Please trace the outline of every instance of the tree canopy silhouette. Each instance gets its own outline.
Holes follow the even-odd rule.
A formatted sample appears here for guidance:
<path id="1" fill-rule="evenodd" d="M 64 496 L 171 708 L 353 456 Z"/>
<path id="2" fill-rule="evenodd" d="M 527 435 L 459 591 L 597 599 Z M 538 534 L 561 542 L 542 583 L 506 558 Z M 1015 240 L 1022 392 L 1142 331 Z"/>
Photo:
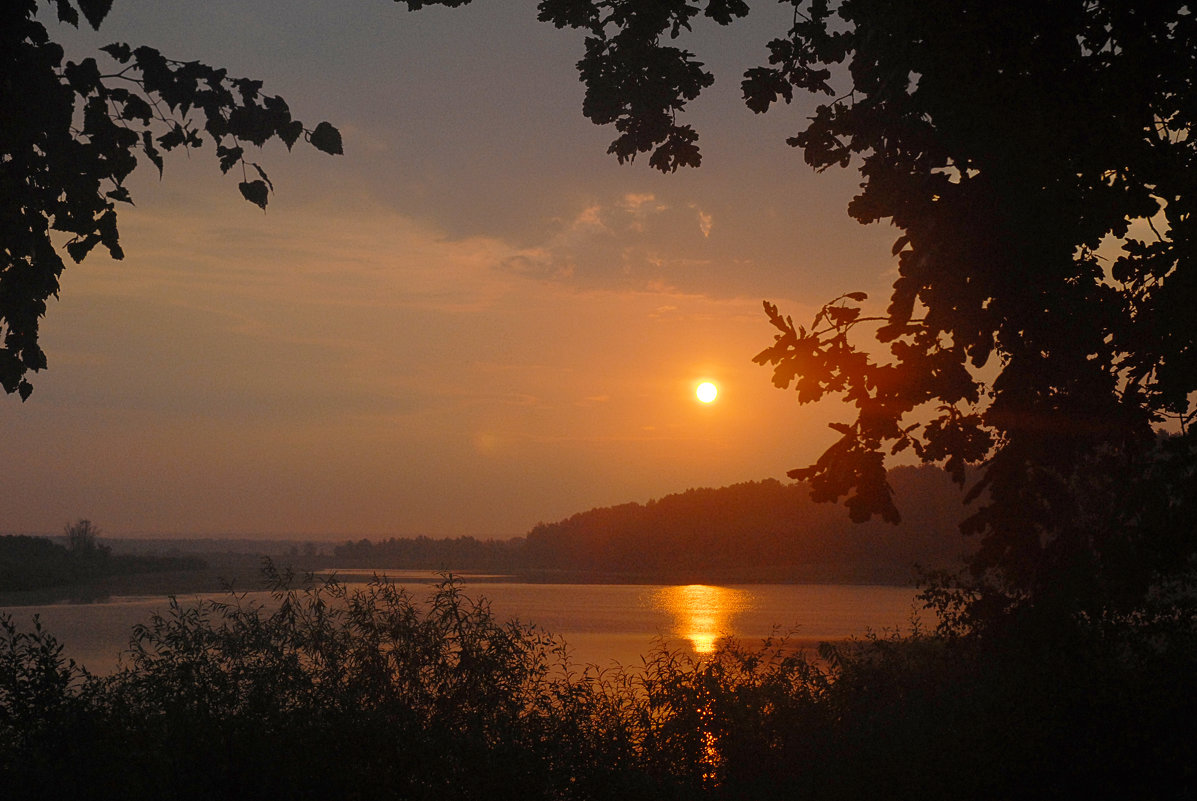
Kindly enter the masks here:
<path id="1" fill-rule="evenodd" d="M 265 209 L 273 185 L 261 165 L 247 159 L 247 146 L 259 146 L 276 137 L 290 149 L 301 138 L 330 155 L 343 152 L 339 131 L 326 121 L 310 129 L 293 117 L 284 99 L 262 93 L 262 81 L 230 77 L 226 70 L 195 62 L 175 62 L 151 47 L 114 43 L 102 48 L 104 69 L 95 57 L 70 62 L 37 16 L 52 6 L 60 22 L 78 27 L 81 17 L 98 31 L 114 0 L 10 0 L 0 5 L 0 294 L 0 387 L 25 399 L 33 390 L 26 373 L 46 368 L 47 359 L 38 342 L 39 323 L 50 297 L 57 294 L 64 265 L 61 250 L 78 263 L 100 244 L 115 258 L 121 259 L 116 204 L 134 202 L 124 182 L 143 158 L 163 172 L 165 151 L 199 148 L 210 139 L 222 172 L 238 169 L 243 198 Z"/>
<path id="2" fill-rule="evenodd" d="M 858 409 L 855 421 L 832 426 L 843 436 L 814 465 L 791 474 L 811 481 L 821 498 L 846 495 L 855 517 L 896 516 L 882 466 L 885 453 L 911 449 L 924 461 L 942 462 L 962 482 L 967 464 L 985 465 L 971 493 L 988 497 L 964 528 L 983 535 L 973 573 L 996 580 L 1011 602 L 1100 613 L 1138 602 L 1166 575 L 1193 568 L 1194 541 L 1189 526 L 1194 492 L 1193 394 L 1197 389 L 1197 331 L 1187 310 L 1197 298 L 1195 263 L 1197 144 L 1191 137 L 1197 64 L 1197 21 L 1185 3 L 1087 2 L 993 4 L 977 2 L 815 3 L 799 8 L 788 36 L 771 44 L 770 66 L 750 71 L 743 84 L 748 104 L 759 111 L 799 89 L 836 97 L 818 106 L 806 128 L 790 140 L 816 170 L 858 162 L 864 183 L 847 210 L 863 224 L 888 219 L 902 232 L 893 246 L 899 273 L 884 316 L 865 318 L 856 293 L 825 306 L 807 330 L 765 304 L 778 335 L 756 361 L 772 366 L 777 386 L 795 386 L 803 403 L 839 392 Z M 849 335 L 871 322 L 888 356 L 861 348 Z M 1177 436 L 1161 442 L 1156 429 L 1168 422 Z M 929 421 L 917 416 L 930 403 L 936 408 Z"/>
<path id="3" fill-rule="evenodd" d="M 866 315 L 864 293 L 849 292 L 822 308 L 808 328 L 764 304 L 776 338 L 755 360 L 772 368 L 775 385 L 795 388 L 803 404 L 837 393 L 856 408 L 856 420 L 832 425 L 842 436 L 814 465 L 790 473 L 811 483 L 818 500 L 845 498 L 854 519 L 899 519 L 886 478 L 885 457 L 906 450 L 946 468 L 962 483 L 969 465 L 983 466 L 971 494 L 986 499 L 964 527 L 983 536 L 972 569 L 978 579 L 995 583 L 1006 607 L 1033 603 L 1101 613 L 1140 601 L 1167 576 L 1193 568 L 1196 545 L 1190 527 L 1197 488 L 1192 424 L 1197 383 L 1197 328 L 1189 311 L 1197 300 L 1196 140 L 1192 138 L 1197 70 L 1197 18 L 1188 2 L 1137 3 L 1108 0 L 996 3 L 967 0 L 871 2 L 792 0 L 793 25 L 768 45 L 767 65 L 748 70 L 741 83 L 745 102 L 756 113 L 799 100 L 809 108 L 806 126 L 788 140 L 816 170 L 857 165 L 864 181 L 847 212 L 863 224 L 887 220 L 902 232 L 892 247 L 900 272 L 884 314 Z M 579 71 L 586 86 L 585 115 L 620 131 L 609 150 L 622 161 L 651 150 L 650 165 L 664 171 L 700 164 L 696 133 L 676 116 L 713 78 L 690 53 L 670 44 L 701 15 L 726 25 L 750 10 L 738 0 L 639 2 L 615 0 L 543 0 L 540 18 L 589 33 Z M 868 325 L 880 347 L 861 344 L 858 329 Z"/>

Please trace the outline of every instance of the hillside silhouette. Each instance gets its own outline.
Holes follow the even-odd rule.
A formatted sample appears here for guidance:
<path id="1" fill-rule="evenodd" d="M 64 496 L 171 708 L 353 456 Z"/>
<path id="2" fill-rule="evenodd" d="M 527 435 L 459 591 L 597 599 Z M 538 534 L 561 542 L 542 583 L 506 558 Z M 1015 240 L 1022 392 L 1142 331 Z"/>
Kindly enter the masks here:
<path id="1" fill-rule="evenodd" d="M 501 571 L 544 580 L 745 581 L 787 581 L 905 583 L 914 576 L 914 565 L 930 568 L 958 568 L 969 542 L 959 534 L 958 523 L 962 516 L 961 493 L 944 472 L 936 468 L 897 467 L 890 472 L 896 500 L 903 510 L 903 522 L 897 526 L 877 521 L 854 525 L 838 505 L 811 502 L 808 485 L 767 479 L 718 488 L 697 488 L 646 502 L 591 509 L 556 522 L 538 524 L 521 540 L 394 538 L 375 543 L 363 539 L 336 547 L 333 560 L 341 567 L 361 567 Z"/>
<path id="2" fill-rule="evenodd" d="M 527 536 L 524 551 L 528 566 L 543 569 L 589 570 L 666 578 L 904 582 L 911 578 L 914 564 L 939 567 L 957 566 L 967 543 L 959 533 L 960 493 L 943 472 L 933 468 L 897 468 L 891 472 L 896 496 L 904 511 L 903 523 L 896 526 L 877 521 L 854 525 L 837 505 L 814 503 L 805 483 L 784 483 L 774 480 L 747 482 L 717 489 L 694 489 L 643 504 L 627 504 L 585 512 L 556 523 L 537 525 Z"/>

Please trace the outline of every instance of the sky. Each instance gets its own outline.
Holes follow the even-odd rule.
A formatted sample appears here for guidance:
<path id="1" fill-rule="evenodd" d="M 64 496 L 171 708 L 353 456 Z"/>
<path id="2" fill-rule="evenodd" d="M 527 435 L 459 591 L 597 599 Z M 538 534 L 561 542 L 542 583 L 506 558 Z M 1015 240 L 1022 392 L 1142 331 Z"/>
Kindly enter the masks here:
<path id="1" fill-rule="evenodd" d="M 536 22 L 535 0 L 477 0 L 467 8 L 412 11 L 385 0 L 118 1 L 98 34 L 43 21 L 77 61 L 112 40 L 151 45 L 175 60 L 200 60 L 264 82 L 309 128 L 326 119 L 341 129 L 345 156 L 273 143 L 251 157 L 267 170 L 276 190 L 265 213 L 240 198 L 235 172 L 221 176 L 210 142 L 191 155 L 169 153 L 163 179 L 148 163 L 128 182 L 137 206 L 120 208 L 122 262 L 96 251 L 80 265 L 70 263 L 41 330 L 51 368 L 34 376 L 32 398 L 0 397 L 0 532 L 55 533 L 72 520 L 88 517 L 110 536 L 263 536 L 326 539 L 425 535 L 507 537 L 590 508 L 655 498 L 689 489 L 771 478 L 813 461 L 835 437 L 826 424 L 853 416 L 837 400 L 801 407 L 750 359 L 773 340 L 760 303 L 767 298 L 800 323 L 843 292 L 863 290 L 879 312 L 895 275 L 892 227 L 857 225 L 845 209 L 861 178 L 851 169 L 815 174 L 783 140 L 801 129 L 810 102 L 754 116 L 738 97 L 741 72 L 765 61 L 765 42 L 788 27 L 784 7 L 758 0 L 750 18 L 726 29 L 709 23 L 681 42 L 714 70 L 717 83 L 687 110 L 705 155 L 701 168 L 662 176 L 643 160 L 621 166 L 604 151 L 616 132 L 585 120 L 575 64 L 582 53 L 581 35 Z M 721 388 L 714 404 L 697 403 L 693 389 L 707 379 Z"/>

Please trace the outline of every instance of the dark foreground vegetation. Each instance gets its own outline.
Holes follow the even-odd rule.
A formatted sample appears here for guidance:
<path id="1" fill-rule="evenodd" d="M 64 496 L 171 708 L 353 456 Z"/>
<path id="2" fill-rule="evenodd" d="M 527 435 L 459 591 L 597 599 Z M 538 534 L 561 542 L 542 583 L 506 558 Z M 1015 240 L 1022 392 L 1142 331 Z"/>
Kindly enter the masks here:
<path id="1" fill-rule="evenodd" d="M 1117 620 L 1083 620 L 1042 632 L 1030 621 L 1008 620 L 1008 633 L 969 631 L 949 615 L 944 630 L 822 648 L 817 655 L 796 653 L 783 638 L 746 648 L 731 644 L 701 662 L 662 648 L 646 658 L 643 669 L 596 671 L 568 665 L 562 642 L 542 630 L 493 618 L 485 602 L 465 597 L 451 577 L 427 600 L 381 580 L 353 593 L 336 582 L 298 582 L 266 566 L 274 601 L 261 607 L 234 595 L 225 603 L 177 606 L 134 630 L 126 663 L 115 675 L 95 676 L 64 658 L 49 632 L 20 633 L 10 618 L 0 616 L 0 783 L 9 799 L 393 798 L 398 799 L 818 799 L 1139 798 L 1189 798 L 1197 791 L 1197 697 L 1191 684 L 1197 653 L 1193 615 L 1177 611 Z"/>

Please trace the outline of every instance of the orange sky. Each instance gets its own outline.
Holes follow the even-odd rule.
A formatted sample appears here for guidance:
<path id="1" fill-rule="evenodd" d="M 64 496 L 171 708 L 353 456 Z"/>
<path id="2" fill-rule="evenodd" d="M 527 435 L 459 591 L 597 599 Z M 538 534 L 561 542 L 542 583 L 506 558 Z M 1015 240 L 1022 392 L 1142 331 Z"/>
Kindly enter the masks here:
<path id="1" fill-rule="evenodd" d="M 139 170 L 131 186 L 137 207 L 120 210 L 124 262 L 94 256 L 68 270 L 42 330 L 51 370 L 35 377 L 31 400 L 0 399 L 0 532 L 56 532 L 69 520 L 88 516 L 110 534 L 331 536 L 451 535 L 508 536 L 591 507 L 647 499 L 694 487 L 773 477 L 813 459 L 832 437 L 825 423 L 849 416 L 835 404 L 802 409 L 749 359 L 772 339 L 759 302 L 768 297 L 799 320 L 842 291 L 866 290 L 880 309 L 892 277 L 891 228 L 853 224 L 844 210 L 858 179 L 853 172 L 814 175 L 784 142 L 810 109 L 795 108 L 756 118 L 738 100 L 739 72 L 763 58 L 763 43 L 786 22 L 773 3 L 761 3 L 759 22 L 703 33 L 688 44 L 716 70 L 717 83 L 692 109 L 706 159 L 700 170 L 664 177 L 641 163 L 621 167 L 604 152 L 614 132 L 594 127 L 580 115 L 582 90 L 572 66 L 581 53 L 578 37 L 535 22 L 535 3 L 525 0 L 409 13 L 391 2 L 156 3 L 119 0 L 101 34 L 73 36 L 77 48 L 119 40 L 149 44 L 178 59 L 201 59 L 265 81 L 310 126 L 325 118 L 341 127 L 347 155 L 333 159 L 308 148 L 269 148 L 259 156 L 278 190 L 265 214 L 239 199 L 235 176 L 221 177 L 210 148 L 167 160 L 165 180 Z M 703 407 L 692 394 L 701 379 L 720 384 L 718 402 Z"/>

